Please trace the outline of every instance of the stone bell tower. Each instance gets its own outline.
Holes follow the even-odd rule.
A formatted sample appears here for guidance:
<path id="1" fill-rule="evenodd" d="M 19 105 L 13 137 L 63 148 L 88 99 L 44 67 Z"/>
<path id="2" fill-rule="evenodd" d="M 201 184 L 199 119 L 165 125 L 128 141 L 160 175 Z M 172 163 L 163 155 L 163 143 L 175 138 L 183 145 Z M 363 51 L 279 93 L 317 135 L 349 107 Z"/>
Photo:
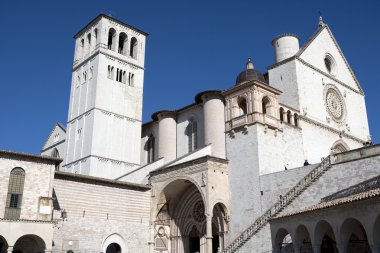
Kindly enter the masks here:
<path id="1" fill-rule="evenodd" d="M 75 42 L 75 49 L 67 127 L 67 151 L 64 158 L 65 162 L 62 169 L 71 172 L 107 178 L 115 178 L 139 166 L 140 160 L 142 105 L 144 70 L 145 42 L 148 34 L 138 29 L 107 15 L 100 14 L 74 36 Z"/>

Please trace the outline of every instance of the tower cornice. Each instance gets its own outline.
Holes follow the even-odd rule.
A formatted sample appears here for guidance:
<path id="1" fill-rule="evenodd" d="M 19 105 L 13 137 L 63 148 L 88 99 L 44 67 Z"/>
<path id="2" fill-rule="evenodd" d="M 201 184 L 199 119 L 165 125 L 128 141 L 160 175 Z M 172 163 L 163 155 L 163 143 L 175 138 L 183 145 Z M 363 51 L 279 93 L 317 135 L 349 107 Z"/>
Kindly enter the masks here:
<path id="1" fill-rule="evenodd" d="M 101 13 L 91 21 L 78 32 L 73 36 L 74 39 L 78 38 L 81 34 L 102 18 L 106 18 L 119 24 L 129 28 L 146 36 L 150 35 L 146 32 L 142 31 L 142 30 L 130 25 L 123 22 L 110 16 L 103 13 Z"/>

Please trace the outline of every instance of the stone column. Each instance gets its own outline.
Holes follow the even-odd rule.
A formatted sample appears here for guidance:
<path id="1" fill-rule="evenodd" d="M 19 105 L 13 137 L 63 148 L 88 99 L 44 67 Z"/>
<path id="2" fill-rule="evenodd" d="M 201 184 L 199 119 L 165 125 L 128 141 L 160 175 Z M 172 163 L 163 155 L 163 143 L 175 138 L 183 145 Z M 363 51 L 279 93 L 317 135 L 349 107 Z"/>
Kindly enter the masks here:
<path id="1" fill-rule="evenodd" d="M 313 251 L 315 253 L 320 253 L 321 247 L 321 245 L 319 244 L 314 244 L 312 245 Z"/>
<path id="2" fill-rule="evenodd" d="M 113 50 L 117 53 L 118 53 L 119 43 L 119 34 L 116 30 L 115 37 L 115 42 L 114 40 L 115 44 L 115 50 Z"/>
<path id="3" fill-rule="evenodd" d="M 340 253 L 346 253 L 346 251 L 347 245 L 345 244 L 338 244 L 336 245 L 338 249 L 338 252 Z"/>
<path id="4" fill-rule="evenodd" d="M 206 253 L 210 253 L 214 252 L 212 250 L 212 215 L 208 214 L 206 216 L 206 243 L 207 249 Z"/>
<path id="5" fill-rule="evenodd" d="M 212 155 L 216 157 L 222 158 L 226 158 L 225 139 L 225 123 L 224 112 L 225 114 L 224 105 L 224 97 L 220 93 L 220 91 L 210 91 L 200 95 L 203 102 L 204 128 L 204 145 L 212 144 Z"/>
<path id="6" fill-rule="evenodd" d="M 294 117 L 292 113 L 290 116 L 290 122 L 288 122 L 289 124 L 294 125 Z"/>
<path id="7" fill-rule="evenodd" d="M 373 253 L 380 253 L 380 244 L 373 244 L 375 245 L 371 245 L 371 249 Z"/>
<path id="8" fill-rule="evenodd" d="M 176 116 L 174 111 L 161 111 L 156 113 L 159 121 L 158 128 L 158 134 L 159 132 L 158 141 L 158 158 L 164 158 L 165 163 L 169 162 L 176 159 Z"/>

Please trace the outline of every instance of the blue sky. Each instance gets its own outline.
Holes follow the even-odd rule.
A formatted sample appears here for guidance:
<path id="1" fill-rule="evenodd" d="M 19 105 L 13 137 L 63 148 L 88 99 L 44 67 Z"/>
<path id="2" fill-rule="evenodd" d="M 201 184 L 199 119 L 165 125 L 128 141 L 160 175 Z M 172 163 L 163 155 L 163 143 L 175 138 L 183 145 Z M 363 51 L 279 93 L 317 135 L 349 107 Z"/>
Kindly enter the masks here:
<path id="1" fill-rule="evenodd" d="M 0 129 L 0 149 L 38 153 L 51 129 L 56 122 L 66 123 L 67 117 L 74 46 L 72 36 L 97 15 L 103 12 L 148 32 L 144 89 L 143 120 L 148 121 L 152 113 L 161 109 L 176 109 L 192 102 L 198 92 L 208 89 L 223 89 L 233 85 L 237 75 L 244 67 L 247 57 L 252 57 L 256 68 L 263 71 L 275 61 L 271 41 L 277 35 L 288 32 L 300 35 L 302 45 L 316 29 L 319 11 L 332 30 L 348 61 L 355 72 L 366 94 L 367 110 L 372 137 L 377 144 L 380 140 L 380 123 L 379 102 L 380 87 L 378 75 L 379 71 L 380 43 L 380 1 L 331 1 L 251 1 L 194 1 L 131 1 L 111 0 L 73 1 L 16 1 L 0 0 L 0 20 L 2 25 L 0 40 L 1 55 L 0 66 L 0 104 L 2 111 Z"/>

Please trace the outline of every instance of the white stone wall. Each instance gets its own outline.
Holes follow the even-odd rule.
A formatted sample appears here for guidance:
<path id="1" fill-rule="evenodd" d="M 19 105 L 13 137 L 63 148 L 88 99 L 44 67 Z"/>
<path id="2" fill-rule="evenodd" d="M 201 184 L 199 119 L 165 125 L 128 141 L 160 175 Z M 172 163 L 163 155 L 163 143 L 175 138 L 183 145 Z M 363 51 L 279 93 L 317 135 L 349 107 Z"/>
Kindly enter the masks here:
<path id="1" fill-rule="evenodd" d="M 286 166 L 289 169 L 299 167 L 303 165 L 305 158 L 303 148 L 301 129 L 292 125 L 286 123 L 282 123 L 282 131 L 277 131 L 261 125 L 257 125 L 257 138 L 259 147 L 258 150 L 258 157 L 260 169 L 260 175 L 284 170 Z"/>
<path id="2" fill-rule="evenodd" d="M 152 134 L 155 139 L 154 150 L 154 160 L 158 159 L 158 141 L 159 137 L 158 132 L 158 122 L 152 122 L 142 127 L 141 142 L 141 160 L 140 164 L 143 165 L 147 163 L 147 152 L 148 154 L 147 147 L 147 142 L 149 138 L 150 134 L 151 136 Z"/>
<path id="3" fill-rule="evenodd" d="M 296 65 L 294 60 L 284 64 L 277 66 L 279 67 L 273 68 L 268 70 L 269 78 L 269 84 L 274 87 L 284 92 L 278 96 L 279 102 L 298 110 L 299 110 L 299 95 L 297 78 Z"/>
<path id="4" fill-rule="evenodd" d="M 177 144 L 176 143 L 177 149 L 177 158 L 187 154 L 189 152 L 188 147 L 188 137 L 186 134 L 186 129 L 191 119 L 197 122 L 197 149 L 204 147 L 204 129 L 203 108 L 199 105 L 186 110 L 179 112 L 177 116 Z"/>
<path id="5" fill-rule="evenodd" d="M 68 219 L 64 222 L 60 221 L 58 225 L 60 227 L 54 230 L 54 252 L 65 252 L 70 249 L 76 252 L 102 252 L 103 243 L 107 237 L 113 234 L 118 234 L 123 238 L 127 248 L 126 252 L 149 252 L 149 244 L 148 246 L 149 235 L 150 190 L 145 190 L 131 189 L 99 183 L 83 182 L 73 181 L 65 179 L 54 179 L 54 188 L 57 198 L 57 202 L 60 208 L 67 211 Z"/>
<path id="6" fill-rule="evenodd" d="M 260 206 L 256 204 L 260 202 L 259 183 L 259 176 L 260 172 L 258 155 L 257 124 L 248 127 L 248 134 L 245 134 L 241 131 L 237 131 L 234 137 L 227 136 L 226 140 L 227 146 L 227 158 L 229 161 L 229 175 L 231 198 L 231 217 L 229 237 L 231 239 L 235 238 L 242 230 L 247 228 L 247 224 L 251 224 L 254 220 L 261 212 Z"/>
<path id="7" fill-rule="evenodd" d="M 50 156 L 54 156 L 55 152 L 55 148 L 58 152 L 58 154 L 59 158 L 64 159 L 64 158 L 66 154 L 66 133 L 57 123 L 51 132 L 41 150 L 41 155 Z M 58 169 L 61 169 L 62 163 L 58 166 L 61 167 Z"/>

